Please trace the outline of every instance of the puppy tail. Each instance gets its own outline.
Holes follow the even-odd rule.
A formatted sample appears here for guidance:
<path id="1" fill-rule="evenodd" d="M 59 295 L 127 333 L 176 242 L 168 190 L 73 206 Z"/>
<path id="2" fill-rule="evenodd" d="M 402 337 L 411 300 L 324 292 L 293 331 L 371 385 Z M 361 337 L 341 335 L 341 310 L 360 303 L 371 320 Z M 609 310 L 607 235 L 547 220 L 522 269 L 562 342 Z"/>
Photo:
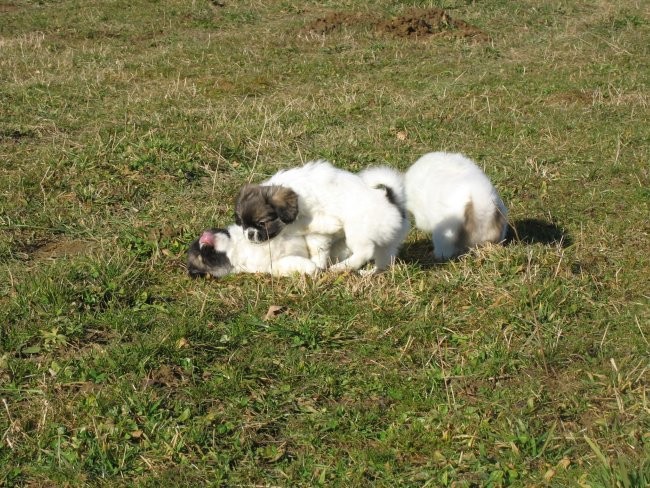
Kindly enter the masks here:
<path id="1" fill-rule="evenodd" d="M 406 214 L 406 199 L 404 179 L 404 175 L 395 169 L 384 166 L 367 168 L 358 174 L 365 184 L 373 188 L 381 189 L 385 190 L 387 199 L 393 204 L 399 208 L 402 214 Z"/>

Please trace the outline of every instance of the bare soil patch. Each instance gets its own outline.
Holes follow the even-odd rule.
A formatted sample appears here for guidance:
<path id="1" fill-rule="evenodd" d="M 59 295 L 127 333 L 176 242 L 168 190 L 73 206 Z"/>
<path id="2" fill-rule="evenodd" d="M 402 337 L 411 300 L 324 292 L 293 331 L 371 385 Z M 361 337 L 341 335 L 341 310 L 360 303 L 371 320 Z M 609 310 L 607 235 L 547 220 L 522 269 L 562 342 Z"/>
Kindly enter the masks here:
<path id="1" fill-rule="evenodd" d="M 312 34 L 323 35 L 334 33 L 344 27 L 352 28 L 368 28 L 381 35 L 403 38 L 413 39 L 437 36 L 468 38 L 475 38 L 479 40 L 486 40 L 490 39 L 482 30 L 462 20 L 454 19 L 441 9 L 435 8 L 427 9 L 414 9 L 400 16 L 388 19 L 366 14 L 346 12 L 331 12 L 310 22 L 304 27 L 303 32 Z"/>
<path id="2" fill-rule="evenodd" d="M 59 240 L 44 243 L 34 247 L 27 251 L 28 258 L 37 260 L 48 259 L 54 259 L 69 256 L 74 256 L 87 253 L 90 248 L 89 243 L 81 240 Z"/>
<path id="3" fill-rule="evenodd" d="M 403 38 L 413 38 L 440 35 L 444 35 L 454 37 L 477 37 L 487 39 L 487 35 L 477 27 L 473 26 L 462 20 L 458 20 L 454 19 L 443 10 L 435 8 L 428 9 L 419 9 L 413 10 L 401 16 L 381 22 L 376 25 L 376 29 L 381 33 Z"/>
<path id="4" fill-rule="evenodd" d="M 330 33 L 345 26 L 363 26 L 372 23 L 373 19 L 366 17 L 359 13 L 336 12 L 332 12 L 324 16 L 317 18 L 308 24 L 307 25 L 304 30 L 311 33 L 323 35 Z"/>
<path id="5" fill-rule="evenodd" d="M 21 8 L 20 7 L 12 3 L 9 3 L 5 4 L 0 4 L 0 13 L 5 12 L 13 12 L 17 11 Z"/>

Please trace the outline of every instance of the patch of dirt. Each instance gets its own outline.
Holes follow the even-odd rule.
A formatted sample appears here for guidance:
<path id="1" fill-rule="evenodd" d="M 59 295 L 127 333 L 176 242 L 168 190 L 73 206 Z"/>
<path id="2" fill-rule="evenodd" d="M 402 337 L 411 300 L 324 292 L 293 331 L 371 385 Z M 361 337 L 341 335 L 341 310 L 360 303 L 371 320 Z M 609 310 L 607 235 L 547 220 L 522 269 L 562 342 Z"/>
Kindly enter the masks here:
<path id="1" fill-rule="evenodd" d="M 448 35 L 452 37 L 478 37 L 487 39 L 487 35 L 477 28 L 462 20 L 456 20 L 452 18 L 443 10 L 435 8 L 429 9 L 419 9 L 413 10 L 406 14 L 377 24 L 376 29 L 381 33 L 403 38 L 412 38 L 440 35 Z"/>
<path id="2" fill-rule="evenodd" d="M 414 9 L 400 16 L 388 19 L 379 18 L 375 16 L 358 13 L 340 12 L 333 12 L 309 22 L 303 29 L 303 33 L 322 35 L 327 35 L 343 27 L 358 28 L 369 28 L 380 35 L 385 35 L 400 38 L 414 39 L 435 36 L 466 38 L 472 38 L 482 41 L 490 40 L 487 34 L 478 28 L 462 20 L 454 19 L 443 10 L 435 8 L 427 9 Z"/>
<path id="3" fill-rule="evenodd" d="M 90 247 L 89 243 L 81 240 L 60 240 L 58 241 L 48 242 L 38 246 L 30 251 L 27 252 L 29 259 L 55 259 L 67 256 L 74 256 L 86 253 Z"/>
<path id="4" fill-rule="evenodd" d="M 349 26 L 362 25 L 366 23 L 368 19 L 364 20 L 364 16 L 359 13 L 333 12 L 323 17 L 319 17 L 308 24 L 304 29 L 304 31 L 311 33 L 322 35 L 331 33 L 333 31 L 345 26 Z"/>
<path id="5" fill-rule="evenodd" d="M 551 95 L 547 98 L 547 102 L 552 105 L 567 106 L 578 104 L 579 105 L 592 105 L 594 101 L 593 95 L 583 90 L 569 90 L 571 91 L 559 92 Z"/>
<path id="6" fill-rule="evenodd" d="M 169 388 L 175 388 L 184 384 L 188 381 L 180 367 L 176 365 L 161 365 L 158 369 L 151 371 L 147 377 L 143 382 L 143 387 L 153 386 Z"/>
<path id="7" fill-rule="evenodd" d="M 6 4 L 0 4 L 0 12 L 13 12 L 17 11 L 21 8 L 20 7 L 14 4 L 10 3 Z"/>

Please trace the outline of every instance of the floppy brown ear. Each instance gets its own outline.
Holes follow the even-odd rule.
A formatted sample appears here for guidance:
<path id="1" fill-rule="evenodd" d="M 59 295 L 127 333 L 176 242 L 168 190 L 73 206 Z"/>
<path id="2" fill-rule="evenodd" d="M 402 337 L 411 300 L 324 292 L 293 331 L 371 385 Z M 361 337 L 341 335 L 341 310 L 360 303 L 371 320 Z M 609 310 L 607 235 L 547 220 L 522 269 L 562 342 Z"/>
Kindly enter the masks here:
<path id="1" fill-rule="evenodd" d="M 259 197 L 260 193 L 259 186 L 251 184 L 245 184 L 240 190 L 236 199 L 235 204 L 235 210 L 237 214 L 241 214 L 242 207 L 245 203 L 253 199 L 257 196 Z"/>
<path id="2" fill-rule="evenodd" d="M 270 186 L 261 188 L 268 189 L 266 195 L 268 203 L 272 205 L 278 216 L 281 221 L 287 224 L 293 222 L 297 218 L 299 210 L 298 205 L 298 196 L 294 191 L 289 188 L 280 186 Z"/>
<path id="3" fill-rule="evenodd" d="M 264 198 L 260 189 L 259 185 L 251 185 L 250 183 L 241 187 L 235 201 L 235 223 L 238 225 L 242 225 L 241 218 L 245 207 L 254 203 L 258 199 L 263 200 Z"/>

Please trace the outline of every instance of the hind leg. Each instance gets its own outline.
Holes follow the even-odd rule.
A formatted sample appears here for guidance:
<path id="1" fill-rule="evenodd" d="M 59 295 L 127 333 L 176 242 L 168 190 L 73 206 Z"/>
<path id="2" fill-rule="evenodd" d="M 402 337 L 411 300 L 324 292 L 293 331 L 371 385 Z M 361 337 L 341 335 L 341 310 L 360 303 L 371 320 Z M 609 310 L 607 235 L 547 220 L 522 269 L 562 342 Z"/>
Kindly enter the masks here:
<path id="1" fill-rule="evenodd" d="M 332 237 L 327 235 L 319 234 L 309 234 L 305 236 L 305 240 L 311 259 L 319 269 L 325 269 L 329 262 L 331 243 L 332 245 Z"/>
<path id="2" fill-rule="evenodd" d="M 394 264 L 399 249 L 406 237 L 410 228 L 410 222 L 406 219 L 402 219 L 401 227 L 393 240 L 389 244 L 382 246 L 377 246 L 374 255 L 374 261 L 375 265 L 373 269 L 368 272 L 362 271 L 362 274 L 372 274 L 381 272 Z"/>
<path id="3" fill-rule="evenodd" d="M 350 251 L 350 255 L 342 261 L 330 267 L 329 269 L 335 272 L 341 272 L 349 270 L 356 270 L 360 268 L 374 257 L 376 248 L 375 244 L 364 235 L 350 234 L 346 233 L 346 240 L 347 246 Z"/>
<path id="4" fill-rule="evenodd" d="M 394 263 L 396 255 L 395 249 L 393 245 L 388 247 L 384 246 L 385 247 L 376 247 L 374 254 L 374 265 L 371 269 L 365 270 L 360 270 L 360 274 L 364 276 L 370 275 L 377 274 L 381 273 Z"/>
<path id="5" fill-rule="evenodd" d="M 459 236 L 460 230 L 460 226 L 447 226 L 436 228 L 432 234 L 432 239 L 434 250 L 434 256 L 436 260 L 443 261 L 451 259 L 461 254 L 465 250 L 458 247 Z"/>

